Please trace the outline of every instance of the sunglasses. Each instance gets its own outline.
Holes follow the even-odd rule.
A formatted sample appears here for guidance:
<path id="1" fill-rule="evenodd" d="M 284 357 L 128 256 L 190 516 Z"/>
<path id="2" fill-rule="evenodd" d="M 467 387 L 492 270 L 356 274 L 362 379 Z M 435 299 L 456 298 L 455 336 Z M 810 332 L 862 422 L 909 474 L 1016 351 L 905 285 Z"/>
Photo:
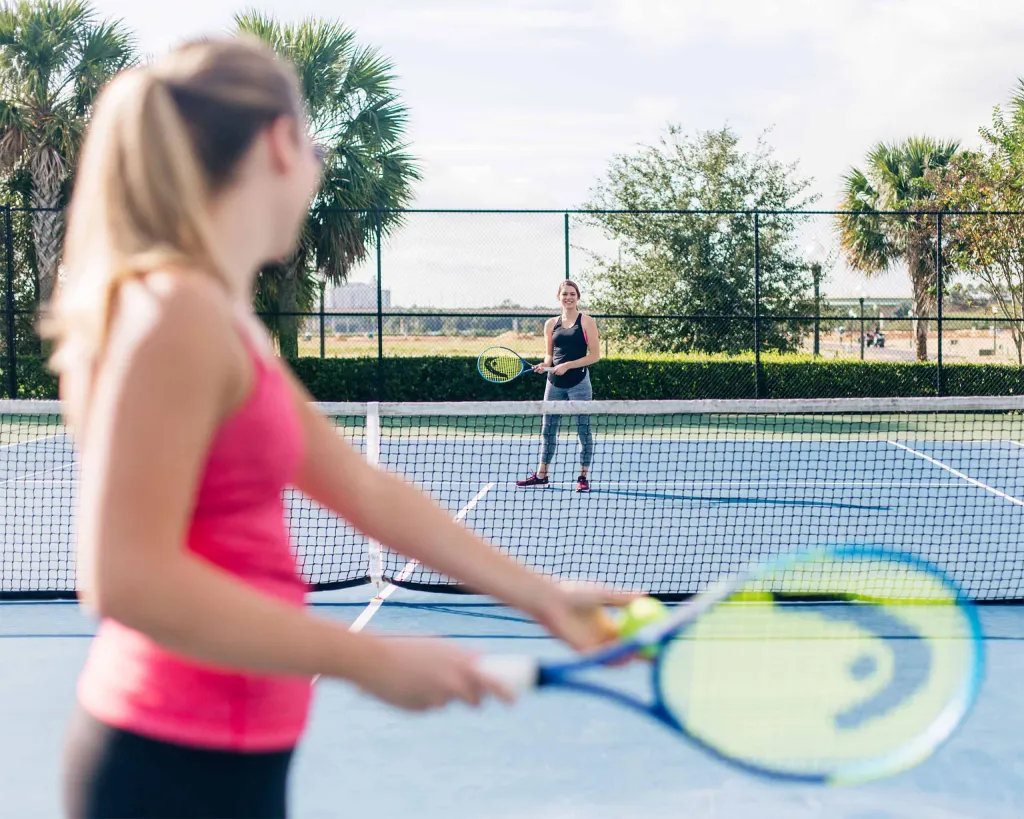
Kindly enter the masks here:
<path id="1" fill-rule="evenodd" d="M 313 154 L 318 163 L 323 163 L 330 153 L 330 149 L 328 146 L 318 143 L 314 143 L 312 147 Z"/>

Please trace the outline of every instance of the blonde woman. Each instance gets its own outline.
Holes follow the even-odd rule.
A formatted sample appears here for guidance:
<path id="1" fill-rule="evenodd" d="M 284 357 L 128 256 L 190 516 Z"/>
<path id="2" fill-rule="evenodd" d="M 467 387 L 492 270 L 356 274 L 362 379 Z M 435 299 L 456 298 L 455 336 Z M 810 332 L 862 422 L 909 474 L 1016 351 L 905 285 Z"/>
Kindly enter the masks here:
<path id="1" fill-rule="evenodd" d="M 581 295 L 579 285 L 568 279 L 559 284 L 558 299 L 562 308 L 562 314 L 545 322 L 546 358 L 534 367 L 534 371 L 540 373 L 550 367 L 544 397 L 544 401 L 590 401 L 593 397 L 589 368 L 600 360 L 600 339 L 595 319 L 580 312 L 578 305 Z M 542 420 L 542 452 L 537 470 L 526 478 L 515 483 L 522 488 L 549 486 L 548 471 L 557 447 L 557 437 L 561 419 L 561 415 L 545 415 Z M 589 415 L 580 415 L 576 418 L 581 468 L 576 483 L 576 492 L 590 492 L 590 485 L 588 476 L 593 454 L 593 434 Z"/>
<path id="2" fill-rule="evenodd" d="M 383 639 L 313 615 L 290 547 L 282 503 L 282 489 L 292 484 L 376 540 L 524 611 L 577 649 L 591 648 L 614 636 L 602 607 L 628 598 L 611 593 L 565 589 L 522 567 L 481 541 L 410 485 L 365 463 L 309 405 L 310 397 L 278 358 L 250 307 L 254 276 L 261 265 L 290 255 L 310 200 L 318 186 L 322 153 L 308 138 L 295 74 L 263 46 L 241 39 L 189 44 L 146 67 L 124 72 L 101 94 L 86 139 L 69 215 L 63 283 L 46 320 L 66 417 L 79 451 L 81 477 L 77 518 L 79 597 L 101 620 L 78 684 L 78 708 L 68 736 L 64 775 L 66 811 L 72 817 L 265 817 L 286 815 L 286 782 L 292 754 L 306 726 L 314 675 L 344 680 L 400 708 L 425 710 L 458 700 L 475 706 L 490 695 L 508 699 L 509 693 L 480 671 L 475 656 L 443 641 Z"/>

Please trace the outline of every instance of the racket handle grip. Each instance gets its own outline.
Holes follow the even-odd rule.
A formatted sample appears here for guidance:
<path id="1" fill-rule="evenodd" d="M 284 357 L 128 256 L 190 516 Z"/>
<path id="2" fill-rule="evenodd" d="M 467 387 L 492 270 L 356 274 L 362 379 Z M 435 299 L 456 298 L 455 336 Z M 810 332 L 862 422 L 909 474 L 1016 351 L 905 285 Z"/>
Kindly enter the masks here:
<path id="1" fill-rule="evenodd" d="M 521 655 L 486 655 L 479 660 L 479 667 L 482 672 L 500 682 L 516 693 L 521 693 L 536 687 L 539 681 L 539 665 L 534 658 Z"/>

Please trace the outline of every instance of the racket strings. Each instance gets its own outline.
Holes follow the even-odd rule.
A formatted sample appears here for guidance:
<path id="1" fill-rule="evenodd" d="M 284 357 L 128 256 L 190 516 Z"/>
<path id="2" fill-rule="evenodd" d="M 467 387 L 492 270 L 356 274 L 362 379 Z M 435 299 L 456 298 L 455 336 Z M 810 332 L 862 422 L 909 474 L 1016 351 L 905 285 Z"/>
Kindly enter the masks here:
<path id="1" fill-rule="evenodd" d="M 969 706 L 977 686 L 979 655 L 977 622 L 962 604 L 958 590 L 924 566 L 869 555 L 846 554 L 843 558 L 800 561 L 751 579 L 727 600 L 709 610 L 663 650 L 659 670 L 660 696 L 669 713 L 697 739 L 725 756 L 778 775 L 853 777 L 891 773 L 919 761 L 945 739 Z"/>
<path id="2" fill-rule="evenodd" d="M 482 355 L 480 362 L 480 371 L 485 378 L 496 383 L 511 381 L 523 372 L 524 366 L 522 360 L 513 355 L 500 353 Z"/>

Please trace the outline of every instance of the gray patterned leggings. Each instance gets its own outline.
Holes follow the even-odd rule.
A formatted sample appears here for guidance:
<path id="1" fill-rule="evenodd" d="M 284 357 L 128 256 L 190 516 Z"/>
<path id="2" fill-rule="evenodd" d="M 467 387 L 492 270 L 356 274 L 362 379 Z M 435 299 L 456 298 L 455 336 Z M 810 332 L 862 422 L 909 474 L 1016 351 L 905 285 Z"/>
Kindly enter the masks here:
<path id="1" fill-rule="evenodd" d="M 589 371 L 582 381 L 574 387 L 566 388 L 557 387 L 547 381 L 544 401 L 563 401 L 567 400 L 582 401 L 592 400 L 592 389 Z M 551 463 L 557 447 L 557 436 L 562 415 L 544 415 L 542 425 L 543 449 L 541 463 L 545 465 Z M 577 430 L 580 444 L 580 461 L 582 467 L 590 468 L 593 452 L 593 438 L 589 416 L 581 415 L 576 417 Z"/>

